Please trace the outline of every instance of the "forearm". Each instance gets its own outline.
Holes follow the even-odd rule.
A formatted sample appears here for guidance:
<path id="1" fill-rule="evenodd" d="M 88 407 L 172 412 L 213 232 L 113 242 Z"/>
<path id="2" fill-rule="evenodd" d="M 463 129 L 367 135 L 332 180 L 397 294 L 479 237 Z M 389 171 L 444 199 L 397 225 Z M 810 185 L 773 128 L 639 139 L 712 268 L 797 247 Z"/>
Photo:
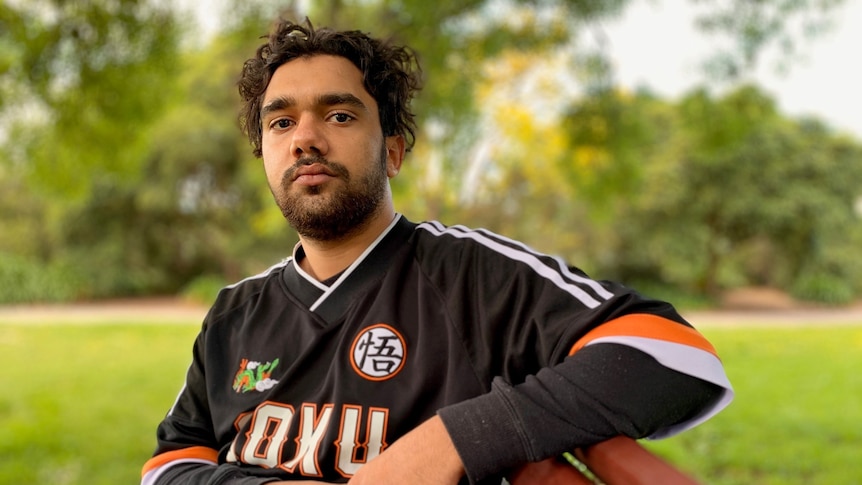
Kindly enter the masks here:
<path id="1" fill-rule="evenodd" d="M 516 386 L 511 386 L 499 379 L 495 380 L 491 393 L 443 409 L 439 412 L 464 463 L 468 476 L 474 481 L 524 463 L 540 460 L 574 448 L 586 446 L 620 435 L 642 438 L 661 428 L 684 420 L 696 414 L 718 397 L 721 391 L 717 386 L 663 367 L 650 356 L 632 348 L 614 344 L 597 344 L 583 349 L 557 366 L 545 369 Z"/>
<path id="2" fill-rule="evenodd" d="M 242 471 L 239 467 L 232 465 L 217 465 L 194 463 L 184 463 L 169 467 L 160 474 L 157 480 L 150 482 L 144 481 L 143 484 L 164 485 L 182 484 L 187 485 L 259 485 L 267 483 L 278 482 L 278 478 L 270 477 L 266 478 L 250 476 Z"/>

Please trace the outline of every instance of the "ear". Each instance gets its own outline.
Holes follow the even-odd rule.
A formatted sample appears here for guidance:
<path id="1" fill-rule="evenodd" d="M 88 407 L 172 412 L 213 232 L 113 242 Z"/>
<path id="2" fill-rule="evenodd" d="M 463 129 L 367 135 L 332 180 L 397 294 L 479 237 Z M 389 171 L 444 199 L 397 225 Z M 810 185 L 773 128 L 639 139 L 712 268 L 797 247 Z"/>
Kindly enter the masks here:
<path id="1" fill-rule="evenodd" d="M 394 135 L 385 138 L 384 142 L 386 146 L 387 162 L 387 174 L 389 178 L 393 178 L 399 173 L 405 154 L 406 145 L 404 137 L 401 135 Z"/>

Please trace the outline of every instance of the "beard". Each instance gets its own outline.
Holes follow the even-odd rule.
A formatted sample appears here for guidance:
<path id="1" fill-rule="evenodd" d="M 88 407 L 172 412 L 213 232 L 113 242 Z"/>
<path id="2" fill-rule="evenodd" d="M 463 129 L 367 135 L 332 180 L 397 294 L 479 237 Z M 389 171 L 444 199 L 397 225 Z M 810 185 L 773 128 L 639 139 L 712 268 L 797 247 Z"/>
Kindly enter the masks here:
<path id="1" fill-rule="evenodd" d="M 276 202 L 286 220 L 302 237 L 320 241 L 335 241 L 343 239 L 361 230 L 371 219 L 381 206 L 388 192 L 388 178 L 386 172 L 386 148 L 384 143 L 383 149 L 377 160 L 369 169 L 354 179 L 344 165 L 326 159 L 318 155 L 298 160 L 294 166 L 285 172 L 281 182 L 280 193 L 273 190 Z M 320 164 L 335 173 L 343 186 L 327 190 L 321 186 L 304 187 L 302 191 L 291 191 L 292 175 L 301 165 Z M 327 184 L 339 184 L 339 180 L 333 180 Z"/>

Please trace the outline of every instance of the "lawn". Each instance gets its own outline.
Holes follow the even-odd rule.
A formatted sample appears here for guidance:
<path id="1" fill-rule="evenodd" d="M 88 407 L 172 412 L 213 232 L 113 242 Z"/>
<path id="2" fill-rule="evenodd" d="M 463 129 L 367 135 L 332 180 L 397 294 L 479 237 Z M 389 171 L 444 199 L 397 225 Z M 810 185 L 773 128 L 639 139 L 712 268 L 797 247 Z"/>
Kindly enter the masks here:
<path id="1" fill-rule="evenodd" d="M 155 426 L 171 405 L 183 381 L 185 370 L 191 360 L 191 343 L 200 325 L 190 324 L 179 325 L 0 325 L 0 368 L 4 369 L 0 399 L 0 484 L 113 485 L 139 483 L 141 464 L 152 454 L 155 443 Z"/>
<path id="2" fill-rule="evenodd" d="M 0 399 L 0 483 L 113 485 L 139 482 L 140 467 L 153 450 L 155 426 L 172 403 L 189 362 L 192 340 L 198 329 L 196 321 L 185 324 L 64 325 L 0 324 L 0 368 L 4 369 Z M 862 484 L 862 468 L 857 465 L 862 424 L 862 326 L 823 328 L 708 328 L 704 331 L 721 353 L 738 396 L 733 404 L 715 419 L 684 435 L 646 445 L 707 484 Z"/>
<path id="3" fill-rule="evenodd" d="M 765 328 L 704 329 L 705 333 L 719 350 L 736 393 L 736 399 L 725 411 L 700 427 L 668 440 L 647 443 L 648 447 L 709 484 L 747 484 L 772 485 L 809 484 L 862 484 L 862 468 L 859 464 L 862 437 L 862 326 L 849 327 Z"/>

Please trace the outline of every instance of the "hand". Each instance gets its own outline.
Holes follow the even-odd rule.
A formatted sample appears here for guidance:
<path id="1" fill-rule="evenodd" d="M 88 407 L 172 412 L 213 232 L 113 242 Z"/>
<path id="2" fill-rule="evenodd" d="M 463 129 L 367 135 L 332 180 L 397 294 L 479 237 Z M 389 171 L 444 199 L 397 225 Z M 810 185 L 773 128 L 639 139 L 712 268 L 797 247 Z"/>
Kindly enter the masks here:
<path id="1" fill-rule="evenodd" d="M 347 485 L 402 485 L 406 483 L 413 485 L 456 485 L 464 473 L 463 464 L 439 416 L 434 416 L 398 440 L 378 456 L 360 468 Z"/>
<path id="2" fill-rule="evenodd" d="M 331 482 L 309 481 L 304 480 L 302 481 L 285 481 L 267 482 L 267 485 L 311 485 L 330 484 L 335 485 L 335 482 Z"/>

